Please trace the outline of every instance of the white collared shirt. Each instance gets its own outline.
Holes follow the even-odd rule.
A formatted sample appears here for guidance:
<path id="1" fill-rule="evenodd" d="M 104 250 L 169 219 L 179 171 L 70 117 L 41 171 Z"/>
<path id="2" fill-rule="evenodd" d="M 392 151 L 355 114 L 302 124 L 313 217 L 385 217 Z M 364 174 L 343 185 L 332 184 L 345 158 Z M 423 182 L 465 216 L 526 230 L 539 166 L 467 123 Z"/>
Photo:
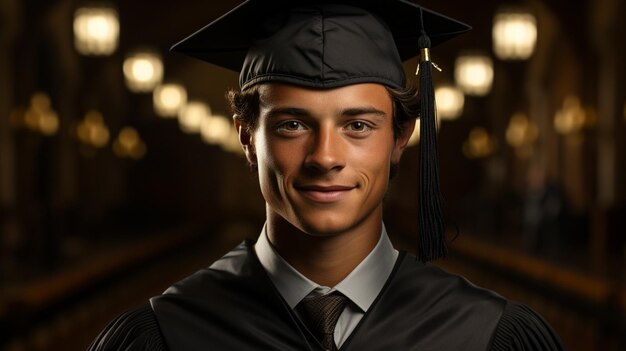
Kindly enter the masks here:
<path id="1" fill-rule="evenodd" d="M 368 255 L 350 274 L 334 287 L 321 286 L 307 278 L 294 268 L 277 253 L 268 240 L 265 227 L 261 233 L 255 245 L 255 250 L 260 262 L 279 292 L 290 307 L 294 309 L 302 299 L 326 294 L 335 291 L 340 292 L 350 300 L 346 307 L 340 316 L 334 331 L 334 339 L 337 346 L 341 347 L 366 313 L 382 289 L 393 269 L 399 252 L 393 248 L 383 225 L 380 239 L 374 248 Z"/>

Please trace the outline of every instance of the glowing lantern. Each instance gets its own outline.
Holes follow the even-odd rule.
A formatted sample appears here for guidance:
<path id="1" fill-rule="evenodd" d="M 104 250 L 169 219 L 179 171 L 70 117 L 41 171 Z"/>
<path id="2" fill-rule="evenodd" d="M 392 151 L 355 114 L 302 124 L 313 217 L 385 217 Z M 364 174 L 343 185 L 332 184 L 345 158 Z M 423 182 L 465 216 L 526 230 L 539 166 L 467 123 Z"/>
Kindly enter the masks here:
<path id="1" fill-rule="evenodd" d="M 493 45 L 493 49 L 497 57 L 504 60 L 522 60 L 527 59 L 533 54 L 537 39 L 537 26 L 535 17 L 531 14 L 520 10 L 501 10 L 495 16 L 492 31 Z"/>
<path id="2" fill-rule="evenodd" d="M 462 114 L 464 103 L 464 94 L 460 89 L 453 86 L 445 85 L 439 87 L 435 90 L 435 94 L 437 111 L 437 116 L 443 120 L 453 120 L 458 118 Z"/>
<path id="3" fill-rule="evenodd" d="M 115 51 L 118 45 L 119 31 L 119 21 L 117 12 L 113 8 L 107 7 L 98 7 L 88 8 L 86 7 L 77 9 L 74 15 L 74 44 L 76 49 L 80 54 L 87 55 L 97 55 L 101 56 L 110 55 Z"/>
<path id="4" fill-rule="evenodd" d="M 178 84 L 163 84 L 156 87 L 153 93 L 153 102 L 155 111 L 159 116 L 166 117 L 176 117 L 187 101 L 187 93 L 184 87 Z"/>
<path id="5" fill-rule="evenodd" d="M 211 114 L 210 108 L 207 104 L 197 101 L 189 101 L 180 111 L 178 116 L 180 129 L 187 133 L 198 133 L 201 131 L 201 127 L 204 120 L 208 118 Z"/>
<path id="6" fill-rule="evenodd" d="M 128 88 L 133 92 L 141 93 L 144 92 L 150 92 L 161 82 L 163 75 L 163 64 L 160 55 L 153 52 L 146 51 L 144 52 L 137 52 L 127 57 L 123 65 L 123 70 Z"/>
<path id="7" fill-rule="evenodd" d="M 491 89 L 493 78 L 493 63 L 490 57 L 478 54 L 465 54 L 457 58 L 455 64 L 455 77 L 456 83 L 467 95 L 483 96 L 489 93 Z"/>
<path id="8" fill-rule="evenodd" d="M 201 126 L 201 134 L 202 138 L 205 142 L 209 144 L 224 145 L 226 141 L 230 134 L 231 129 L 233 128 L 231 123 L 226 117 L 219 115 L 213 115 L 203 120 Z"/>

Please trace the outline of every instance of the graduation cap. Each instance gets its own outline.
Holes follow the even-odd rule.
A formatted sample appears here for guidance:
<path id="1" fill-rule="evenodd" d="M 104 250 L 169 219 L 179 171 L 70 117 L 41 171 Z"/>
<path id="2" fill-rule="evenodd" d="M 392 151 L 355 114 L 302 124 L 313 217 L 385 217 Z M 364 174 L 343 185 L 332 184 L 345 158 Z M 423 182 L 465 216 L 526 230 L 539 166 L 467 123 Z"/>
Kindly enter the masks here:
<path id="1" fill-rule="evenodd" d="M 402 62 L 420 54 L 419 72 L 420 116 L 421 139 L 420 144 L 420 210 L 419 214 L 420 242 L 417 257 L 424 262 L 445 256 L 447 252 L 444 236 L 445 226 L 443 219 L 439 186 L 438 157 L 432 70 L 429 49 L 470 29 L 466 24 L 404 0 L 247 0 L 232 10 L 173 46 L 173 50 L 241 73 L 239 80 L 242 91 L 264 82 L 283 82 L 311 88 L 330 88 L 359 83 L 378 83 L 394 88 L 404 88 L 406 80 Z"/>

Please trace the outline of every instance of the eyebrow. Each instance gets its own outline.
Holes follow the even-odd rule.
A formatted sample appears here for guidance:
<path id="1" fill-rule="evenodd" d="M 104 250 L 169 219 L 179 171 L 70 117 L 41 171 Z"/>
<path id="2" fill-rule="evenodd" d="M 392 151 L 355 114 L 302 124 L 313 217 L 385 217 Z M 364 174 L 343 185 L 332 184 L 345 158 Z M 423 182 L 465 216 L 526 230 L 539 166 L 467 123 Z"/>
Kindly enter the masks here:
<path id="1" fill-rule="evenodd" d="M 270 109 L 266 114 L 267 118 L 272 118 L 281 115 L 288 115 L 302 117 L 306 116 L 310 116 L 310 112 L 306 109 L 294 107 L 281 107 Z M 382 118 L 386 116 L 386 113 L 373 107 L 355 107 L 351 108 L 348 108 L 341 111 L 341 115 L 350 117 L 354 116 L 365 115 L 373 115 Z"/>
<path id="2" fill-rule="evenodd" d="M 277 108 L 272 108 L 265 114 L 269 118 L 273 118 L 279 115 L 286 115 L 297 116 L 301 117 L 304 116 L 308 116 L 311 114 L 305 109 L 293 107 L 279 107 Z"/>
<path id="3" fill-rule="evenodd" d="M 348 108 L 343 110 L 341 114 L 344 116 L 350 116 L 369 115 L 373 115 L 377 117 L 381 117 L 381 118 L 386 116 L 386 113 L 373 107 L 358 107 L 354 108 Z"/>

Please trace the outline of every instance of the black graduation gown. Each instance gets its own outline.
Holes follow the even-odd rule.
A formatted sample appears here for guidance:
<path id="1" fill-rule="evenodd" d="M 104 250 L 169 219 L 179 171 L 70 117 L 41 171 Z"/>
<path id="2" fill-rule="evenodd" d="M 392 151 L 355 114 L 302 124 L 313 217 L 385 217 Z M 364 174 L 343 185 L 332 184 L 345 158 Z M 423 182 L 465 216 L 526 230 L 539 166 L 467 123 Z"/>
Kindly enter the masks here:
<path id="1" fill-rule="evenodd" d="M 199 271 L 168 289 L 163 295 L 152 298 L 149 303 L 122 315 L 106 327 L 90 347 L 90 351 L 119 350 L 186 350 L 322 350 L 320 344 L 315 340 L 276 290 L 257 258 L 251 242 L 245 242 L 246 254 L 240 265 L 225 271 L 208 268 Z M 436 267 L 420 263 L 411 255 L 402 251 L 387 282 L 373 304 L 340 350 L 543 350 L 563 350 L 558 337 L 543 319 L 526 306 L 507 300 L 493 292 L 476 287 L 462 277 L 450 274 Z"/>

